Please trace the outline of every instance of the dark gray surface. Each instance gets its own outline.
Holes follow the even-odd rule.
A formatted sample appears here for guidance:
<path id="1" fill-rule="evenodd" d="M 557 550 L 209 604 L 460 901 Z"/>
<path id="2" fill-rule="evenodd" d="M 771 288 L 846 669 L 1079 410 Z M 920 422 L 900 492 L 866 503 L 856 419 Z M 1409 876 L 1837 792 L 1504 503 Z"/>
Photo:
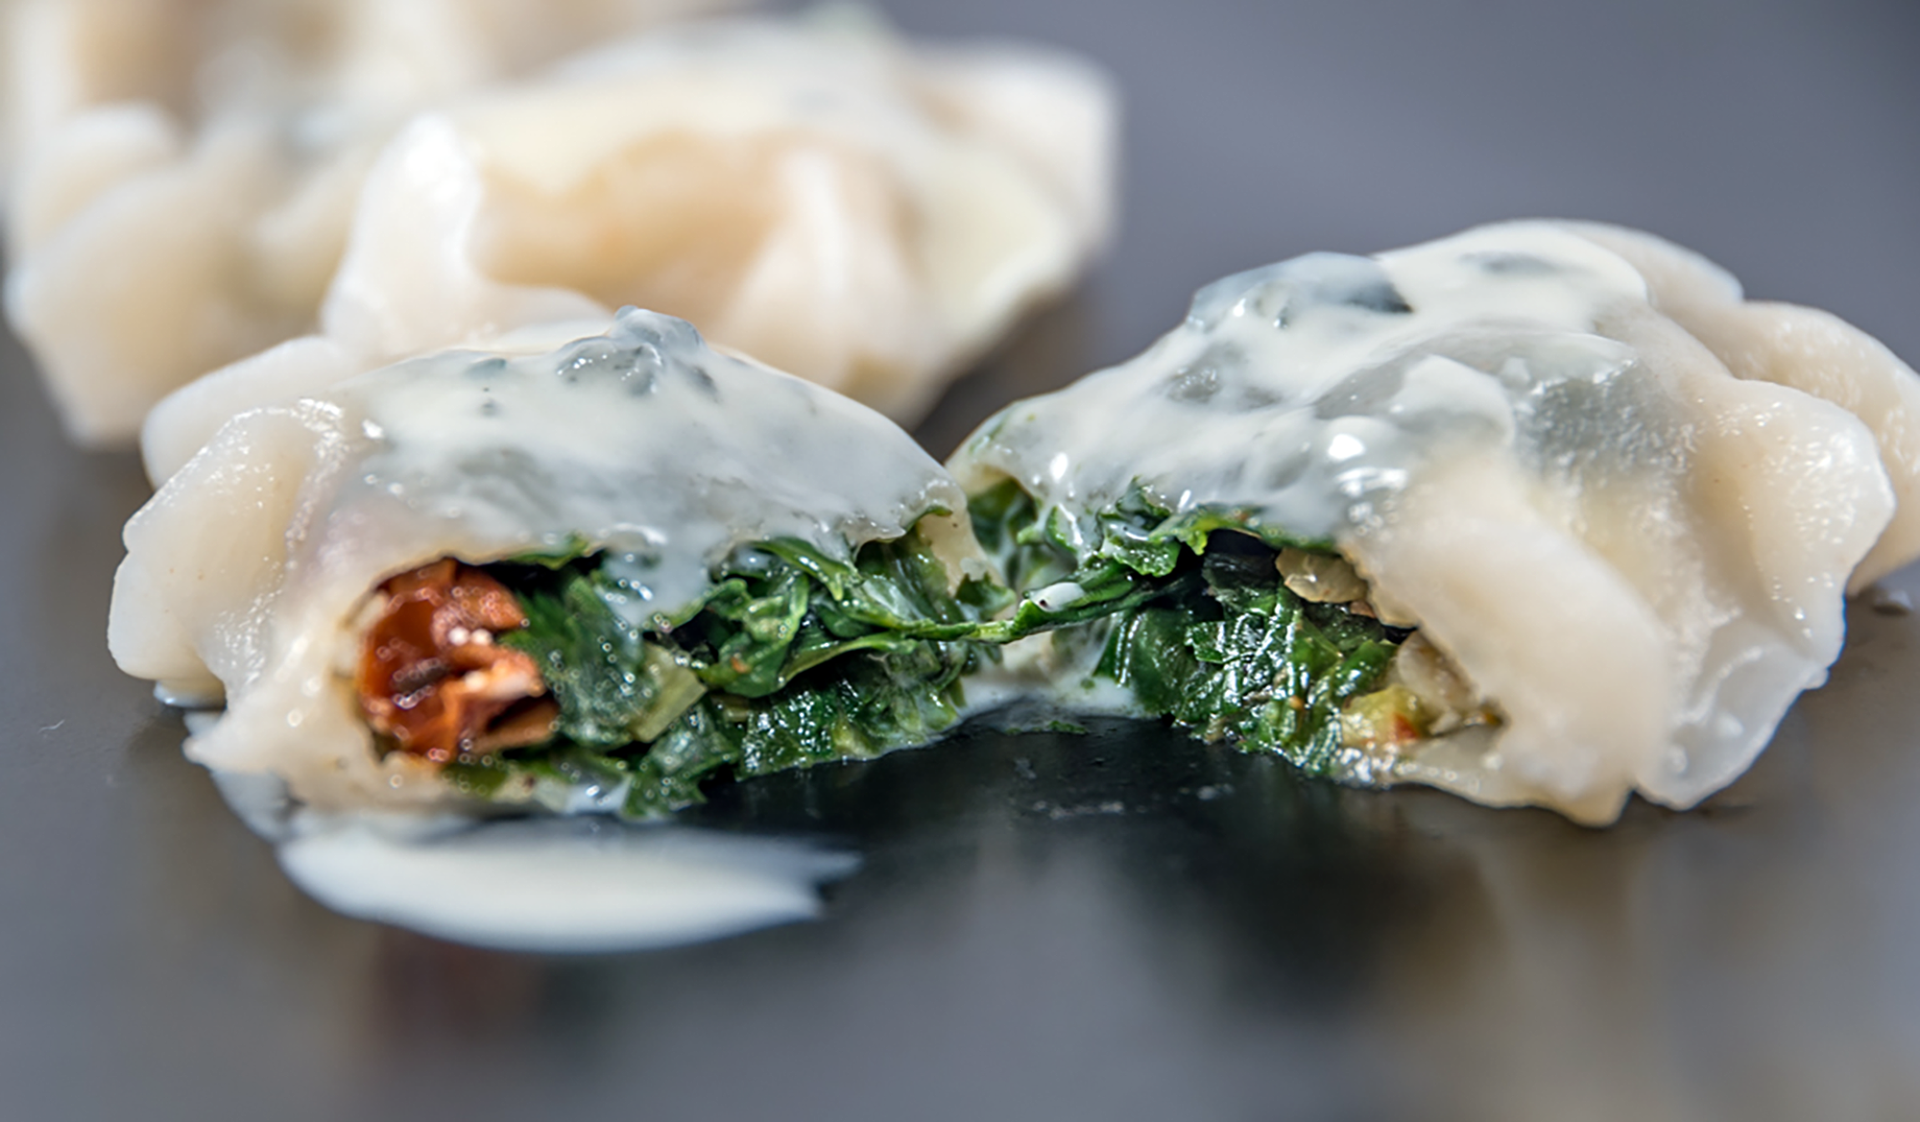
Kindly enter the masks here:
<path id="1" fill-rule="evenodd" d="M 133 459 L 67 450 L 21 357 L 9 351 L 0 385 L 0 582 L 0 994 L 0 1119 L 659 1117 L 892 1119 L 1107 1118 L 1907 1118 L 1920 1116 L 1920 845 L 1916 620 L 1855 609 L 1849 648 L 1828 688 L 1802 700 L 1754 774 L 1705 809 L 1683 817 L 1636 804 L 1616 829 L 1585 832 L 1539 812 L 1487 812 L 1429 792 L 1344 792 L 1144 726 L 1112 726 L 1085 738 L 977 733 L 937 749 L 731 789 L 709 815 L 845 839 L 867 854 L 866 869 L 833 892 L 825 921 L 662 954 L 565 960 L 477 952 L 337 917 L 300 897 L 177 749 L 181 725 L 114 669 L 101 642 L 119 523 L 146 494 Z M 899 3 L 885 5 L 913 32 L 1023 34 L 1084 50 L 1114 69 L 1129 100 L 1126 223 L 1114 251 L 1079 298 L 1040 319 L 959 388 L 922 434 L 941 453 L 994 405 L 1134 352 L 1176 319 L 1191 288 L 1224 272 L 1313 249 L 1374 250 L 1498 218 L 1550 213 L 1639 224 L 1710 253 L 1759 294 L 1824 305 L 1920 356 L 1920 163 L 1917 11 L 1907 4 L 1639 0 L 1583 6 L 1510 3 Z"/>

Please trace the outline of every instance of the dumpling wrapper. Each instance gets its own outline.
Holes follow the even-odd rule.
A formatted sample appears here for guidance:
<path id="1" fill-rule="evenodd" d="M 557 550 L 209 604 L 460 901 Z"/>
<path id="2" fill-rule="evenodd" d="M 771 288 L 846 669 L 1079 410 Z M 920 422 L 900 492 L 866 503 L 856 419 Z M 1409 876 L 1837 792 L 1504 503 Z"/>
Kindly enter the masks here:
<path id="1" fill-rule="evenodd" d="M 1568 223 L 1566 228 L 1626 258 L 1647 280 L 1652 305 L 1697 338 L 1738 377 L 1782 384 L 1838 404 L 1863 420 L 1872 429 L 1901 511 L 1920 511 L 1920 382 L 1913 369 L 1876 339 L 1827 311 L 1784 303 L 1745 301 L 1739 282 L 1722 268 L 1689 250 L 1644 232 L 1592 223 Z M 1856 592 L 1920 555 L 1920 515 L 1897 519 L 1856 570 L 1849 591 Z"/>
<path id="2" fill-rule="evenodd" d="M 452 796 L 432 766 L 399 752 L 379 759 L 352 686 L 359 614 L 384 579 L 448 555 L 475 563 L 559 547 L 576 538 L 617 555 L 632 554 L 659 610 L 670 611 L 706 590 L 710 566 L 739 544 L 790 535 L 840 558 L 867 541 L 901 536 L 917 522 L 959 575 L 972 542 L 963 525 L 964 498 L 947 473 L 898 428 L 866 407 L 765 367 L 713 352 L 681 320 L 628 310 L 610 332 L 529 357 L 455 350 L 356 377 L 327 390 L 236 416 L 128 522 L 109 624 L 110 649 L 124 671 L 156 681 L 164 697 L 227 706 L 224 716 L 188 741 L 189 756 L 221 772 L 278 774 L 298 799 L 322 808 L 434 804 Z"/>
<path id="3" fill-rule="evenodd" d="M 525 72 L 582 46 L 677 16 L 729 6 L 725 0 L 296 0 L 16 0 L 0 16 L 5 66 L 3 162 L 8 170 L 8 316 L 35 353 L 70 434 L 87 445 L 128 442 L 153 401 L 192 378 L 311 328 L 346 241 L 359 185 L 383 143 L 412 112 L 503 76 Z"/>
<path id="4" fill-rule="evenodd" d="M 961 448 L 950 465 L 971 491 L 1010 475 L 1047 506 L 1081 517 L 1114 503 L 1136 480 L 1179 511 L 1205 503 L 1249 509 L 1266 525 L 1332 541 L 1370 578 L 1375 602 L 1415 621 L 1503 711 L 1504 723 L 1433 737 L 1364 774 L 1434 785 L 1490 805 L 1547 805 L 1586 823 L 1612 821 L 1631 791 L 1668 806 L 1690 807 L 1746 770 L 1798 692 L 1819 685 L 1843 643 L 1845 587 L 1913 560 L 1920 508 L 1895 502 L 1911 486 L 1915 375 L 1875 343 L 1831 316 L 1783 306 L 1744 304 L 1726 274 L 1655 238 L 1606 227 L 1530 221 L 1492 226 L 1370 259 L 1320 253 L 1226 279 L 1200 292 L 1186 322 L 1139 357 L 1054 394 L 1009 406 Z M 1869 428 L 1850 408 L 1876 411 Z"/>

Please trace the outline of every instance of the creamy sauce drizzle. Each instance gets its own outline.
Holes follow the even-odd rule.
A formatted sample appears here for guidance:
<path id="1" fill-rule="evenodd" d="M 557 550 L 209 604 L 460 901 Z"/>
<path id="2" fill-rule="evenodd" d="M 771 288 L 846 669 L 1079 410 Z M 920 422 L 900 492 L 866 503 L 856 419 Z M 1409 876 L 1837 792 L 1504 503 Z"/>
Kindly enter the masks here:
<path id="1" fill-rule="evenodd" d="M 558 953 L 633 951 L 699 941 L 816 917 L 820 907 L 818 886 L 854 872 L 858 856 L 799 841 L 660 826 L 635 826 L 601 816 L 483 820 L 463 817 L 365 813 L 329 815 L 291 807 L 282 784 L 268 777 L 216 774 L 223 796 L 248 825 L 277 844 L 279 862 L 289 878 L 320 903 L 349 916 L 399 926 L 444 939 L 505 950 Z"/>
<path id="2" fill-rule="evenodd" d="M 722 937 L 754 929 L 813 918 L 820 908 L 817 884 L 851 873 L 858 859 L 793 842 L 664 828 L 647 830 L 596 817 L 517 820 L 497 823 L 459 823 L 444 832 L 410 836 L 369 820 L 318 824 L 279 846 L 279 862 L 292 880 L 317 900 L 344 914 L 401 926 L 440 938 L 499 949 L 573 953 L 641 950 Z"/>
<path id="3" fill-rule="evenodd" d="M 1541 406 L 1565 383 L 1603 386 L 1636 360 L 1632 349 L 1594 334 L 1596 318 L 1610 305 L 1647 299 L 1643 278 L 1620 258 L 1572 234 L 1541 224 L 1508 224 L 1370 258 L 1320 252 L 1225 278 L 1199 291 L 1184 322 L 1137 358 L 1042 398 L 1016 403 L 983 426 L 950 465 L 969 490 L 1011 475 L 1042 502 L 1080 516 L 1112 504 L 1137 480 L 1179 511 L 1204 503 L 1249 507 L 1296 534 L 1330 540 L 1371 522 L 1424 464 L 1452 449 L 1518 439 L 1534 442 L 1540 455 L 1557 455 L 1596 434 Z"/>
<path id="4" fill-rule="evenodd" d="M 962 500 L 926 455 L 877 414 L 788 376 L 711 351 L 685 321 L 628 308 L 605 337 L 584 338 L 552 354 L 515 358 L 448 352 L 346 384 L 339 394 L 372 444 L 334 504 L 336 509 L 400 507 L 408 518 L 460 529 L 463 535 L 532 549 L 560 547 L 577 536 L 620 556 L 651 611 L 671 609 L 704 591 L 710 565 L 732 544 L 783 536 L 800 537 L 839 557 L 866 539 L 897 536 L 929 506 L 957 508 Z"/>

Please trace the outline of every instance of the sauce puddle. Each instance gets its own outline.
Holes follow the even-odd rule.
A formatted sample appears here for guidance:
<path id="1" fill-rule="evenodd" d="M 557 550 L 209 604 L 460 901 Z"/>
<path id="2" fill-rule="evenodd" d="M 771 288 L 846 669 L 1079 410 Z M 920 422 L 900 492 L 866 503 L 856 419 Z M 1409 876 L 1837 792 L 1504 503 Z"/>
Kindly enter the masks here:
<path id="1" fill-rule="evenodd" d="M 758 928 L 816 918 L 821 908 L 819 886 L 849 875 L 860 865 L 857 855 L 802 841 L 663 826 L 633 825 L 602 816 L 482 819 L 451 815 L 324 814 L 290 805 L 277 779 L 216 773 L 223 796 L 250 827 L 276 844 L 280 865 L 291 880 L 318 902 L 346 915 L 410 929 L 430 936 L 488 948 L 530 952 L 591 953 L 652 949 L 724 937 Z"/>

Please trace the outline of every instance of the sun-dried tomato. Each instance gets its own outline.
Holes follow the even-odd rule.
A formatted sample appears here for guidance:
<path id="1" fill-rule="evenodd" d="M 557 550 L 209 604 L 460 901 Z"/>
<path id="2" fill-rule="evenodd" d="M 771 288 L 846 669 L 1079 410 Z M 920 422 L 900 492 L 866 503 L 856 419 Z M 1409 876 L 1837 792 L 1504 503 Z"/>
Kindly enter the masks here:
<path id="1" fill-rule="evenodd" d="M 401 750 L 444 764 L 459 755 L 539 743 L 551 737 L 556 709 L 534 660 L 526 654 L 497 644 L 497 635 L 527 626 L 526 616 L 511 592 L 485 572 L 449 558 L 391 578 L 379 590 L 386 598 L 385 609 L 365 634 L 356 680 L 362 710 L 374 730 L 390 738 Z"/>

